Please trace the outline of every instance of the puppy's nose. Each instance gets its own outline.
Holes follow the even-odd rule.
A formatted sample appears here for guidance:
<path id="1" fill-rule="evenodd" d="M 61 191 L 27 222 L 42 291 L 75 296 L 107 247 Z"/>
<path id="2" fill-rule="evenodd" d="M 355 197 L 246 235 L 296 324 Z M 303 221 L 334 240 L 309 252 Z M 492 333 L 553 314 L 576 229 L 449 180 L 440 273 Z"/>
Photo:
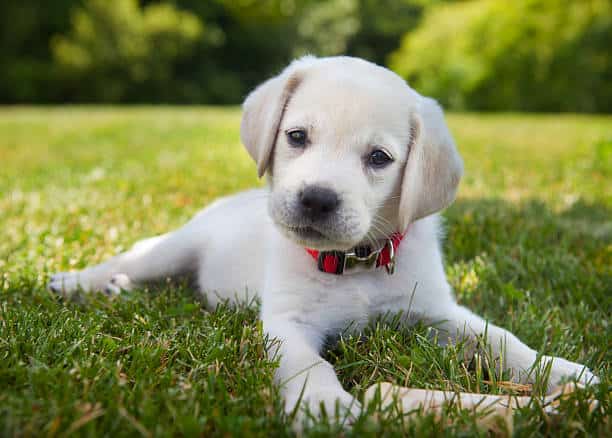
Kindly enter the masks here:
<path id="1" fill-rule="evenodd" d="M 314 185 L 312 186 L 308 186 L 301 191 L 298 195 L 301 208 L 304 215 L 313 220 L 319 220 L 324 218 L 336 210 L 340 202 L 339 198 L 336 192 L 330 189 Z"/>

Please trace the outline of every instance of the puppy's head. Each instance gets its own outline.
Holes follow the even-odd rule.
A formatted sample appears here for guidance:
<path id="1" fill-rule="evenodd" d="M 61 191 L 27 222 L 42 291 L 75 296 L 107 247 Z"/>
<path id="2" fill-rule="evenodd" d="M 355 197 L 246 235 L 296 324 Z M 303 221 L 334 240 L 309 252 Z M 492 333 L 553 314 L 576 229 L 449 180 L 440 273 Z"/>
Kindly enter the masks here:
<path id="1" fill-rule="evenodd" d="M 386 69 L 362 60 L 348 57 L 320 58 L 306 57 L 293 62 L 283 72 L 259 86 L 245 99 L 241 131 L 242 141 L 257 164 L 259 176 L 268 173 L 271 190 L 269 205 L 271 217 L 282 232 L 299 244 L 322 250 L 349 249 L 358 245 L 368 245 L 397 231 L 403 232 L 411 222 L 440 210 L 452 203 L 462 171 L 462 162 L 436 102 L 421 96 L 413 90 L 398 76 Z"/>

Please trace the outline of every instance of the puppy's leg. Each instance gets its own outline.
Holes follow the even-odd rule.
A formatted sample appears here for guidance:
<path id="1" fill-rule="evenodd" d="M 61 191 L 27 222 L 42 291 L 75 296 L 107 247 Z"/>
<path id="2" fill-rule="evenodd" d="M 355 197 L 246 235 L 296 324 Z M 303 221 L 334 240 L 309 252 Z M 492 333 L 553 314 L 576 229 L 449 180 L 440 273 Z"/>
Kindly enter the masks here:
<path id="1" fill-rule="evenodd" d="M 560 358 L 543 355 L 537 364 L 537 352 L 529 347 L 508 331 L 487 322 L 464 307 L 455 304 L 435 316 L 436 326 L 446 332 L 452 337 L 459 337 L 484 338 L 486 345 L 492 352 L 494 360 L 503 360 L 500 365 L 513 371 L 515 379 L 525 382 L 533 382 L 536 372 L 536 368 L 551 365 L 549 384 L 549 388 L 556 386 L 564 378 L 577 378 L 582 384 L 595 383 L 599 381 L 586 366 Z"/>
<path id="2" fill-rule="evenodd" d="M 312 327 L 288 318 L 263 318 L 264 332 L 274 341 L 268 352 L 269 357 L 273 360 L 280 358 L 279 366 L 274 377 L 281 388 L 281 392 L 285 400 L 285 408 L 287 413 L 291 413 L 297 408 L 298 415 L 296 419 L 300 424 L 304 419 L 303 408 L 307 408 L 314 416 L 321 415 L 323 409 L 330 418 L 334 417 L 338 408 L 339 419 L 343 420 L 358 416 L 361 409 L 359 402 L 343 389 L 331 364 L 324 360 L 318 353 L 322 345 L 323 334 Z"/>
<path id="3" fill-rule="evenodd" d="M 60 273 L 53 275 L 49 284 L 49 290 L 61 294 L 69 294 L 79 289 L 86 291 L 102 291 L 112 295 L 118 293 L 123 289 L 130 289 L 135 284 L 161 279 L 182 274 L 193 268 L 197 259 L 197 254 L 194 236 L 183 228 L 174 232 L 143 240 L 137 243 L 128 251 L 110 259 L 103 263 L 85 269 L 81 271 Z"/>

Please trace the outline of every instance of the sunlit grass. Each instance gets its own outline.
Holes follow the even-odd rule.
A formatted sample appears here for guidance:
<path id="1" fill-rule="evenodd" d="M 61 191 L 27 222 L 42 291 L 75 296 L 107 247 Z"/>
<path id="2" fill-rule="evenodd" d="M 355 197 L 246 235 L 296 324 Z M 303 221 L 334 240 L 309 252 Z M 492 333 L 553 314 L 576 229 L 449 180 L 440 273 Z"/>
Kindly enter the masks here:
<path id="1" fill-rule="evenodd" d="M 240 116 L 238 108 L 81 108 L 3 108 L 0 114 L 0 435 L 56 435 L 74 431 L 85 434 L 128 435 L 290 434 L 272 379 L 272 367 L 263 354 L 265 344 L 254 309 L 204 311 L 187 288 L 167 287 L 155 292 L 136 291 L 111 302 L 96 298 L 87 307 L 59 301 L 44 289 L 48 273 L 91 265 L 130 246 L 136 240 L 175 228 L 217 197 L 259 184 L 252 162 L 239 143 L 238 129 Z M 535 405 L 516 414 L 514 434 L 521 436 L 556 434 L 609 435 L 610 319 L 612 308 L 612 117 L 457 114 L 448 118 L 467 166 L 458 201 L 446 213 L 447 238 L 444 244 L 449 278 L 460 301 L 496 323 L 510 329 L 534 348 L 587 364 L 601 377 L 604 384 L 563 404 L 561 417 L 549 418 Z M 392 323 L 372 325 L 365 337 L 347 337 L 327 352 L 347 388 L 359 397 L 369 384 L 385 380 L 418 387 L 491 392 L 504 392 L 465 359 L 462 345 L 444 348 L 433 343 L 426 327 L 395 330 Z M 412 424 L 396 418 L 373 422 L 373 414 L 362 417 L 349 434 L 409 433 L 420 436 L 478 432 L 472 414 L 450 410 L 443 418 L 425 417 Z M 589 414 L 585 397 L 596 396 L 600 406 Z M 334 433 L 324 422 L 310 433 Z"/>

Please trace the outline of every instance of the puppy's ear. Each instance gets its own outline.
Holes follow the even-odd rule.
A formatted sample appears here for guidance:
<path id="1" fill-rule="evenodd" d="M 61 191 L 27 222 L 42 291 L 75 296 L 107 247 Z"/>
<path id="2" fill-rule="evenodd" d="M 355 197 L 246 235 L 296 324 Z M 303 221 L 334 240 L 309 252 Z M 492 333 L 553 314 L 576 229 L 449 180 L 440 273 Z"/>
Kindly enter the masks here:
<path id="1" fill-rule="evenodd" d="M 449 205 L 454 199 L 459 182 L 463 172 L 463 163 L 450 133 L 445 122 L 443 112 L 435 100 L 428 98 L 421 98 L 417 113 L 411 122 L 411 143 L 402 183 L 399 211 L 399 221 L 402 231 L 406 230 L 409 224 L 416 220 L 441 210 Z"/>
<path id="2" fill-rule="evenodd" d="M 269 166 L 271 156 L 283 115 L 285 109 L 292 94 L 298 86 L 302 78 L 301 71 L 295 68 L 296 61 L 277 76 L 266 81 L 249 94 L 243 104 L 243 113 L 241 125 L 241 140 L 249 153 L 256 163 L 259 177 L 263 176 Z"/>

